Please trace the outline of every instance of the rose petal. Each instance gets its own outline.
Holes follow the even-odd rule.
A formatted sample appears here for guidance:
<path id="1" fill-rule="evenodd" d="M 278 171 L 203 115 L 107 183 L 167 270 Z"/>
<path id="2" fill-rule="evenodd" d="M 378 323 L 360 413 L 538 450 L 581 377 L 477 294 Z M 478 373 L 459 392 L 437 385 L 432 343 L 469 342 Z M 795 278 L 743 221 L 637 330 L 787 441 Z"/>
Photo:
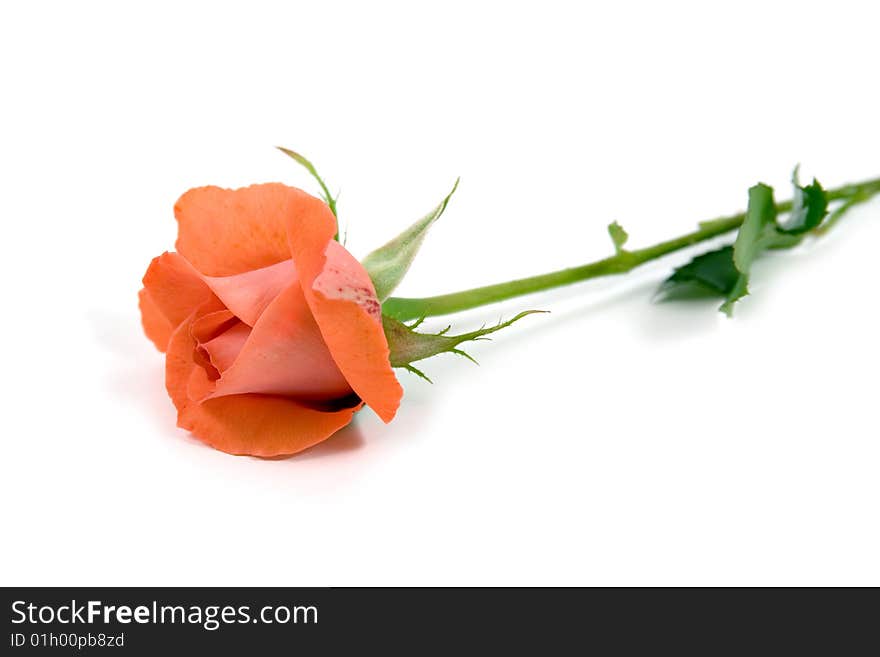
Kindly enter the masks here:
<path id="1" fill-rule="evenodd" d="M 209 380 L 215 381 L 234 363 L 252 330 L 228 310 L 224 310 L 202 314 L 191 323 L 190 332 L 197 345 L 194 360 L 209 372 Z M 190 392 L 190 398 L 200 399 L 212 393 L 213 385 L 209 388 Z"/>
<path id="2" fill-rule="evenodd" d="M 290 206 L 287 224 L 288 241 L 299 275 L 304 295 L 333 358 L 353 390 L 387 423 L 394 417 L 402 396 L 402 390 L 389 363 L 389 350 L 381 323 L 380 310 L 372 283 L 363 267 L 342 247 L 332 239 L 336 229 L 334 216 L 324 202 L 310 196 Z"/>
<path id="3" fill-rule="evenodd" d="M 198 400 L 234 394 L 257 393 L 293 396 L 301 400 L 324 401 L 350 396 L 353 390 L 334 361 L 306 302 L 299 284 L 294 284 L 284 291 L 268 306 L 254 326 L 236 359 L 211 386 L 211 390 Z"/>
<path id="4" fill-rule="evenodd" d="M 298 280 L 296 270 L 291 258 L 271 266 L 231 276 L 218 277 L 204 276 L 203 280 L 234 314 L 249 326 L 253 326 L 265 309 L 280 292 Z"/>
<path id="5" fill-rule="evenodd" d="M 141 314 L 142 325 L 145 333 L 160 352 L 165 352 L 169 339 L 175 328 L 159 309 L 145 288 L 139 291 L 139 307 Z"/>
<path id="6" fill-rule="evenodd" d="M 381 324 L 381 305 L 377 298 L 373 284 L 366 270 L 344 247 L 332 239 L 327 245 L 325 253 L 326 259 L 323 269 L 313 282 L 312 289 L 327 299 L 354 302 L 377 323 Z"/>
<path id="7" fill-rule="evenodd" d="M 164 351 L 172 331 L 197 308 L 214 296 L 210 290 L 188 263 L 179 254 L 167 252 L 152 260 L 143 278 L 144 289 L 139 294 L 143 326 L 147 335 L 161 351 Z"/>
<path id="8" fill-rule="evenodd" d="M 195 341 L 200 344 L 206 343 L 218 337 L 235 325 L 241 323 L 239 319 L 230 311 L 223 307 L 222 309 L 209 312 L 202 309 L 198 317 L 192 323 L 190 329 L 192 335 Z"/>
<path id="9" fill-rule="evenodd" d="M 233 190 L 216 187 L 203 187 L 189 190 L 175 203 L 175 215 L 178 221 L 177 251 L 205 276 L 226 276 L 238 274 L 269 266 L 291 258 L 286 239 L 285 219 L 291 207 L 301 203 L 303 198 L 313 198 L 301 190 L 276 183 L 269 183 Z"/>
<path id="10" fill-rule="evenodd" d="M 204 370 L 193 362 L 192 354 L 196 346 L 189 327 L 196 314 L 177 327 L 169 342 L 166 363 L 166 387 L 178 411 L 178 426 L 190 431 L 199 439 L 215 448 L 232 454 L 268 457 L 294 454 L 322 441 L 349 423 L 362 404 L 356 403 L 348 408 L 326 411 L 309 407 L 282 397 L 251 394 L 222 397 L 201 403 L 191 401 L 187 394 L 187 387 L 192 374 L 205 376 Z"/>
<path id="11" fill-rule="evenodd" d="M 238 357 L 251 333 L 251 328 L 238 320 L 234 325 L 214 338 L 199 345 L 207 352 L 213 366 L 222 373 L 228 370 Z"/>

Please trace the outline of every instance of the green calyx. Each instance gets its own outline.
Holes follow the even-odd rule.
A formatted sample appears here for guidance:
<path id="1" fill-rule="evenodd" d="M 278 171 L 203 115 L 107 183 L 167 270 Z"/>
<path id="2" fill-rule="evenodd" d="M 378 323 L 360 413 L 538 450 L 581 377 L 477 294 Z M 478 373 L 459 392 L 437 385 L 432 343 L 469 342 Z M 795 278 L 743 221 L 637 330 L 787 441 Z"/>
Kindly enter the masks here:
<path id="1" fill-rule="evenodd" d="M 444 353 L 452 353 L 476 362 L 469 354 L 457 347 L 465 342 L 489 339 L 487 336 L 511 325 L 527 315 L 543 311 L 527 311 L 518 314 L 510 320 L 459 335 L 448 335 L 449 327 L 436 334 L 415 331 L 421 320 L 409 325 L 387 316 L 383 315 L 383 327 L 390 350 L 390 362 L 393 367 L 405 369 L 430 382 L 429 378 L 411 363 Z M 451 190 L 438 205 L 396 237 L 372 252 L 363 259 L 362 264 L 373 282 L 379 301 L 386 300 L 403 279 L 413 262 L 430 228 L 442 215 L 459 184 L 458 178 Z M 305 168 L 318 183 L 322 191 L 322 197 L 336 218 L 336 201 L 313 164 L 301 154 L 283 147 L 276 148 Z M 338 222 L 334 240 L 339 240 Z M 625 241 L 625 232 L 623 238 L 613 237 Z"/>
<path id="2" fill-rule="evenodd" d="M 438 333 L 425 333 L 414 330 L 422 323 L 422 318 L 409 325 L 383 313 L 383 326 L 390 352 L 390 362 L 393 367 L 405 369 L 430 382 L 429 377 L 411 364 L 444 353 L 452 353 L 476 362 L 469 354 L 459 348 L 462 343 L 488 339 L 487 336 L 511 325 L 527 315 L 543 311 L 524 311 L 509 320 L 492 326 L 457 335 L 448 335 L 451 326 Z M 374 285 L 378 299 L 383 303 L 403 279 L 411 266 L 429 230 L 442 215 L 459 184 L 457 179 L 451 190 L 436 207 L 397 236 L 365 257 L 362 262 Z"/>
<path id="3" fill-rule="evenodd" d="M 487 336 L 510 326 L 522 318 L 532 314 L 546 312 L 531 310 L 519 313 L 511 319 L 489 327 L 483 327 L 477 330 L 457 335 L 448 335 L 449 327 L 435 334 L 418 332 L 414 329 L 421 324 L 421 319 L 410 325 L 383 315 L 383 326 L 390 350 L 390 362 L 393 367 L 405 369 L 430 382 L 432 381 L 421 371 L 413 366 L 412 363 L 444 353 L 452 353 L 477 363 L 469 354 L 458 348 L 462 343 L 489 339 Z"/>

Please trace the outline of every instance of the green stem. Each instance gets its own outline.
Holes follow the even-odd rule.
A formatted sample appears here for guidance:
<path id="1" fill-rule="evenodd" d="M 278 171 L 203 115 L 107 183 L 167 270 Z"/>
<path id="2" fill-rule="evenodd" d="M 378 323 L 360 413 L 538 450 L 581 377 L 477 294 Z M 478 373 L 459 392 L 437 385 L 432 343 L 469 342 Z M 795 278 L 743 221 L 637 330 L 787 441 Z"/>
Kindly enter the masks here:
<path id="1" fill-rule="evenodd" d="M 643 264 L 737 229 L 743 223 L 745 212 L 701 223 L 697 230 L 643 249 L 631 250 L 622 250 L 613 256 L 588 264 L 530 277 L 438 296 L 423 298 L 389 298 L 383 305 L 383 314 L 401 321 L 448 314 L 466 310 L 520 296 L 604 276 L 625 273 Z M 829 201 L 841 200 L 845 203 L 853 199 L 864 200 L 880 192 L 880 178 L 860 182 L 825 191 Z M 791 200 L 775 204 L 779 213 L 791 210 Z"/>

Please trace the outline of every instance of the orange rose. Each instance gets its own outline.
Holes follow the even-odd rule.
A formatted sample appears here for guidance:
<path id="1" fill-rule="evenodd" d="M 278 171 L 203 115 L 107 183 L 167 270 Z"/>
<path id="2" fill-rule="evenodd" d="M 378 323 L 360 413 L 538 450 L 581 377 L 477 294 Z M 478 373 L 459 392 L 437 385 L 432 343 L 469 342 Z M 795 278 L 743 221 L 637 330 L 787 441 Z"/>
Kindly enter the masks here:
<path id="1" fill-rule="evenodd" d="M 279 184 L 263 184 L 233 191 L 209 186 L 188 191 L 174 206 L 179 227 L 176 251 L 154 258 L 146 272 L 139 298 L 144 330 L 160 351 L 166 352 L 166 388 L 178 412 L 178 425 L 213 447 L 229 453 L 268 457 L 296 453 L 325 439 L 344 426 L 366 402 L 386 423 L 394 417 L 403 393 L 389 363 L 389 349 L 382 326 L 381 307 L 372 282 L 364 267 L 334 239 L 335 217 L 324 202 L 300 190 Z"/>

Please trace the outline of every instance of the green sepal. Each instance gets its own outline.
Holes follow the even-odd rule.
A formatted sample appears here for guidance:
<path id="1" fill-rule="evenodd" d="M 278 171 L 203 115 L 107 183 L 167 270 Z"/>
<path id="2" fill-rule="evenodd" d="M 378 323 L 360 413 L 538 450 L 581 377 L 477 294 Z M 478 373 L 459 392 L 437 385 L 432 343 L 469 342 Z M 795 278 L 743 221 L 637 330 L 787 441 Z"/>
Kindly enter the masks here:
<path id="1" fill-rule="evenodd" d="M 421 323 L 421 319 L 410 325 L 383 315 L 383 326 L 390 351 L 390 363 L 393 367 L 406 369 L 429 381 L 428 377 L 422 372 L 413 367 L 412 363 L 444 353 L 452 353 L 477 363 L 469 354 L 458 348 L 464 342 L 490 339 L 485 337 L 509 326 L 528 315 L 548 311 L 529 310 L 520 313 L 511 319 L 494 325 L 458 335 L 448 335 L 449 327 L 435 334 L 418 332 L 414 329 Z"/>
<path id="2" fill-rule="evenodd" d="M 379 301 L 385 301 L 400 283 L 409 269 L 431 226 L 443 213 L 451 197 L 457 188 L 459 180 L 457 179 L 452 189 L 438 206 L 395 238 L 372 252 L 363 259 L 362 264 L 372 279 Z"/>
<path id="3" fill-rule="evenodd" d="M 336 233 L 333 240 L 339 241 L 338 218 L 336 206 L 336 199 L 331 194 L 327 186 L 312 163 L 302 155 L 290 149 L 280 146 L 275 147 L 283 153 L 291 158 L 306 169 L 318 183 L 322 191 L 322 198 L 328 206 L 333 214 L 337 219 L 337 224 Z"/>

